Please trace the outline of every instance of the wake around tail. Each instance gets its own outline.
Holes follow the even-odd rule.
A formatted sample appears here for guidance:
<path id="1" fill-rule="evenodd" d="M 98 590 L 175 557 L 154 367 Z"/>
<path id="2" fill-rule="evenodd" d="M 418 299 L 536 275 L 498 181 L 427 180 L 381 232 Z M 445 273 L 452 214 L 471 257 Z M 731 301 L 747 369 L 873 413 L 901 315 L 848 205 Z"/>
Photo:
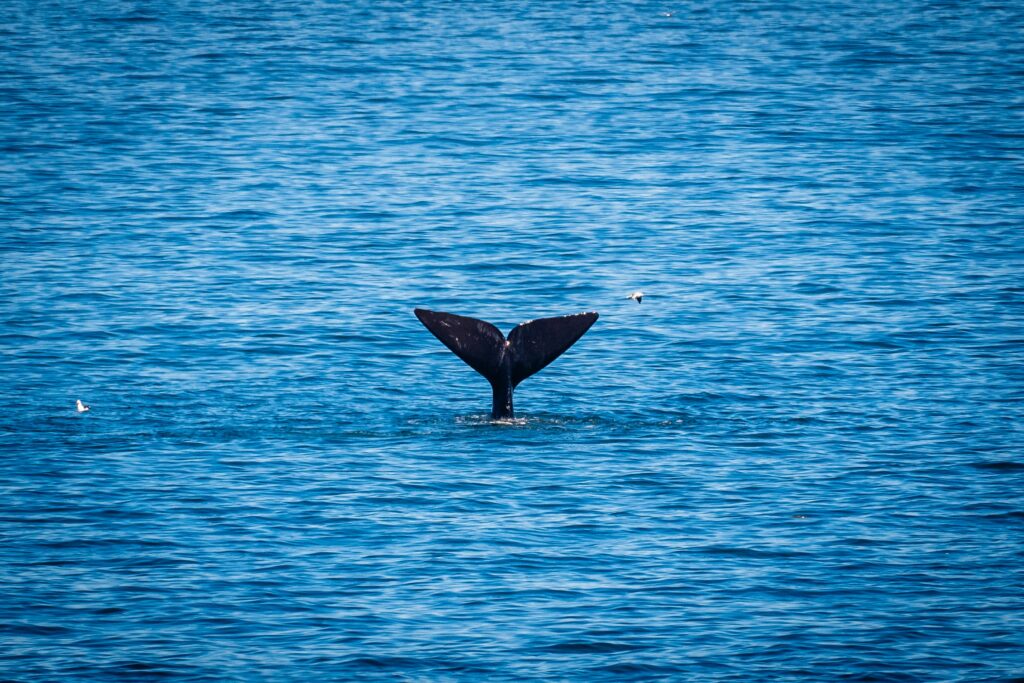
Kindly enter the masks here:
<path id="1" fill-rule="evenodd" d="M 514 418 L 512 394 L 517 385 L 552 362 L 574 344 L 599 319 L 596 311 L 557 317 L 532 320 L 516 326 L 506 338 L 493 324 L 473 318 L 423 309 L 415 309 L 415 314 L 425 327 L 456 355 L 488 380 L 492 387 L 492 419 Z"/>

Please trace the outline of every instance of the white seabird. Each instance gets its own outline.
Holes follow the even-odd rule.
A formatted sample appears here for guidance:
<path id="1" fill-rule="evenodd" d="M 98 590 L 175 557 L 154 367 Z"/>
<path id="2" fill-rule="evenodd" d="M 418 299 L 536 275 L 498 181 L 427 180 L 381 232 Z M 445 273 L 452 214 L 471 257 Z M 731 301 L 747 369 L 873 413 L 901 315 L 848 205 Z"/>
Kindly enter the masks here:
<path id="1" fill-rule="evenodd" d="M 635 300 L 639 304 L 641 303 L 644 295 L 643 291 L 637 290 L 628 295 L 628 299 Z"/>
<path id="2" fill-rule="evenodd" d="M 76 406 L 77 412 L 82 413 L 90 410 L 89 406 L 83 403 L 81 399 L 76 399 Z"/>

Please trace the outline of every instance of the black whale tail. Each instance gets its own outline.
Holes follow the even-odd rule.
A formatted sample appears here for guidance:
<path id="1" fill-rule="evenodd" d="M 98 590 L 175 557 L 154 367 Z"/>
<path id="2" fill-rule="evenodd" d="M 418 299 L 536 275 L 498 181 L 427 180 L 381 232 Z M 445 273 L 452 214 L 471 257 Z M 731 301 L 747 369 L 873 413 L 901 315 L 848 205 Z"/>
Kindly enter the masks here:
<path id="1" fill-rule="evenodd" d="M 548 365 L 574 344 L 599 318 L 595 311 L 551 318 L 537 319 L 520 324 L 511 331 L 506 339 L 494 325 L 474 318 L 416 308 L 415 314 L 425 327 L 456 355 L 490 382 L 493 394 L 492 415 L 494 419 L 510 418 L 514 416 L 512 394 L 515 387 L 524 380 Z"/>

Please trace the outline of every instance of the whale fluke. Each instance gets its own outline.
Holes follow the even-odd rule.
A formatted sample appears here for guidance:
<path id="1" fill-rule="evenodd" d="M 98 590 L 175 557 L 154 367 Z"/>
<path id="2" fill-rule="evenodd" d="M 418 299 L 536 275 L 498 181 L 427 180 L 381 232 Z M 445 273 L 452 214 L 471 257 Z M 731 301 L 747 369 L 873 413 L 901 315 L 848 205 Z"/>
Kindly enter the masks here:
<path id="1" fill-rule="evenodd" d="M 572 346 L 599 319 L 596 311 L 557 317 L 537 319 L 522 323 L 510 331 L 507 340 L 493 324 L 474 318 L 416 308 L 414 313 L 427 329 L 455 354 L 489 381 L 492 387 L 492 419 L 514 418 L 512 396 L 514 388 L 525 379 L 544 368 Z"/>

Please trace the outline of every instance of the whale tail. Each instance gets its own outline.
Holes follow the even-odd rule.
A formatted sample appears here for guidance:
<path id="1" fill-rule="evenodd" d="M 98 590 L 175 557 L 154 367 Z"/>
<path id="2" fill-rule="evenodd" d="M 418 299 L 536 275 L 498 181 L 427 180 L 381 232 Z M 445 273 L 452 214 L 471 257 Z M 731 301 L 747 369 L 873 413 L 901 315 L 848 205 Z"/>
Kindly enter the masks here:
<path id="1" fill-rule="evenodd" d="M 512 392 L 519 383 L 544 368 L 572 346 L 599 319 L 596 311 L 557 317 L 532 320 L 516 326 L 506 338 L 493 324 L 473 318 L 423 309 L 414 309 L 415 314 L 424 326 L 456 355 L 490 382 L 493 392 L 492 417 L 499 419 L 513 417 Z"/>

